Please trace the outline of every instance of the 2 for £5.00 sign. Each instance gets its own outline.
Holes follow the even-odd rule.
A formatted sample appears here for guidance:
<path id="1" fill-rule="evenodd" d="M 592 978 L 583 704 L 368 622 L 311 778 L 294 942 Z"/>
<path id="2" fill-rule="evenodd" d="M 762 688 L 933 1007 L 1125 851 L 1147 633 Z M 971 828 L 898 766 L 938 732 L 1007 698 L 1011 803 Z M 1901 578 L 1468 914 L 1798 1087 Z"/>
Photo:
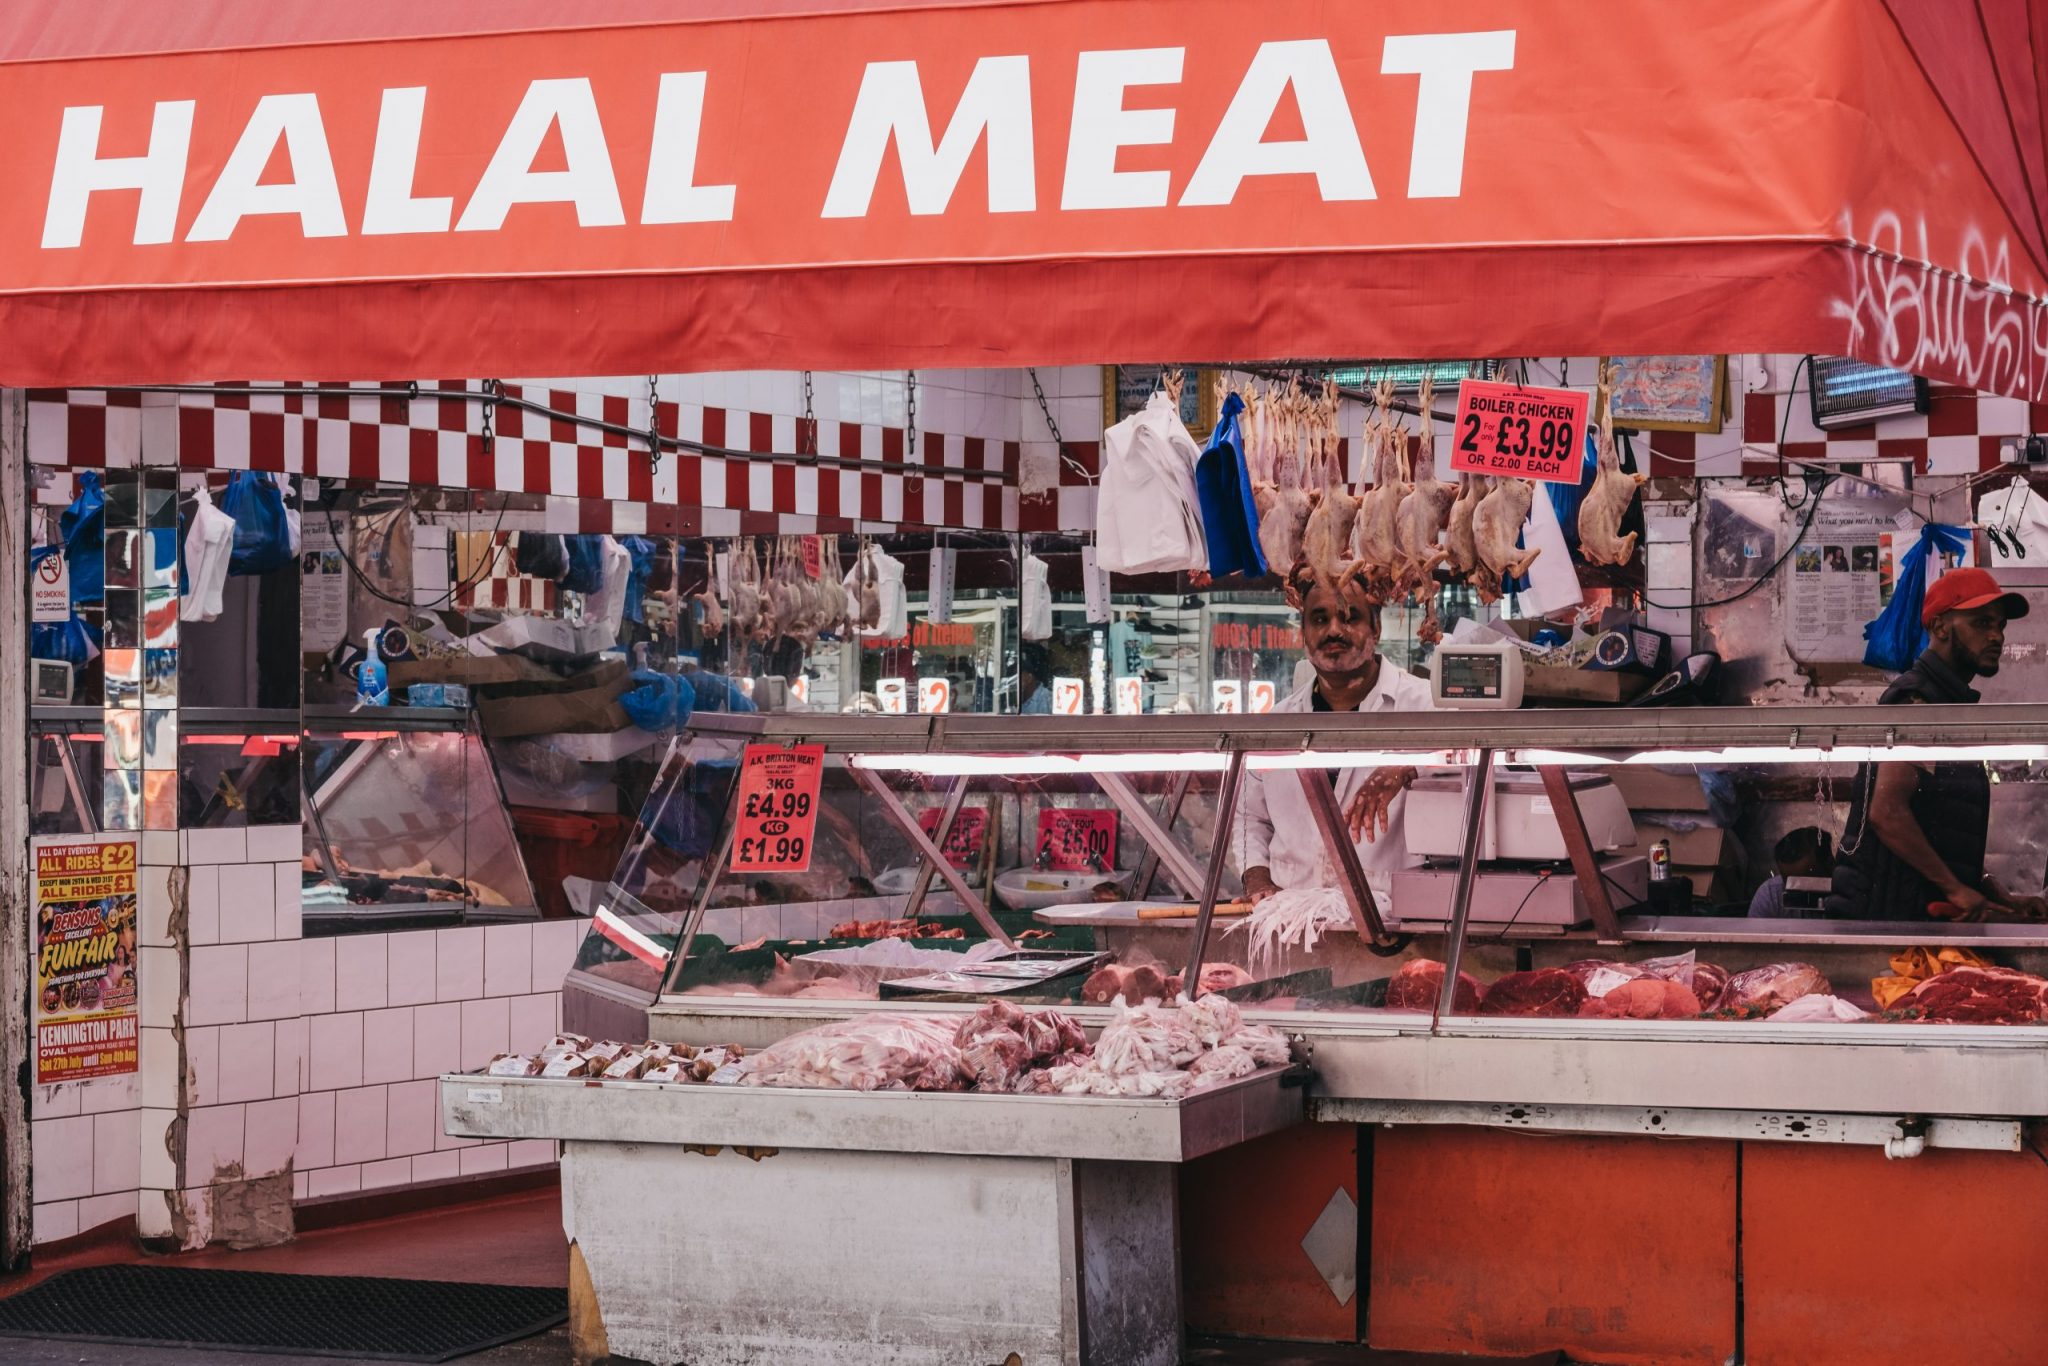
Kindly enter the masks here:
<path id="1" fill-rule="evenodd" d="M 738 814 L 729 869 L 735 872 L 803 872 L 809 869 L 825 753 L 823 745 L 774 746 L 746 745 L 741 762 Z"/>
<path id="2" fill-rule="evenodd" d="M 1460 384 L 1451 469 L 1458 472 L 1576 484 L 1580 481 L 1590 399 L 1585 391 L 1536 388 L 1467 379 Z"/>

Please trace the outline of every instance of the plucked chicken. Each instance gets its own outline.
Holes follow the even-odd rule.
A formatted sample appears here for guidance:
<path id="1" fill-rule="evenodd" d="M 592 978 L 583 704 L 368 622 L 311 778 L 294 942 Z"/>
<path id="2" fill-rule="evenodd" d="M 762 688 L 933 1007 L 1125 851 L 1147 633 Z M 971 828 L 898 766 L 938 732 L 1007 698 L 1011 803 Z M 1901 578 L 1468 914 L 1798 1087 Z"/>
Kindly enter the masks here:
<path id="1" fill-rule="evenodd" d="M 1446 530 L 1457 491 L 1454 485 L 1436 478 L 1432 412 L 1433 384 L 1425 376 L 1420 392 L 1421 434 L 1410 476 L 1409 491 L 1403 498 L 1396 513 L 1396 591 L 1413 602 L 1426 601 L 1428 620 L 1434 620 L 1437 589 L 1435 570 L 1448 554 L 1439 539 Z"/>
<path id="2" fill-rule="evenodd" d="M 1620 524 L 1646 475 L 1622 473 L 1615 441 L 1612 402 L 1613 366 L 1603 363 L 1598 382 L 1601 415 L 1596 438 L 1597 473 L 1581 504 L 1578 523 L 1582 555 L 1588 564 L 1622 566 L 1632 559 L 1638 533 L 1619 534 Z"/>
<path id="3" fill-rule="evenodd" d="M 1454 581 L 1472 582 L 1480 570 L 1474 528 L 1475 513 L 1479 504 L 1489 490 L 1487 480 L 1479 474 L 1463 473 L 1460 478 L 1449 514 L 1444 544 L 1446 552 L 1445 565 Z"/>
<path id="4" fill-rule="evenodd" d="M 1339 461 L 1338 398 L 1335 382 L 1326 382 L 1320 400 L 1312 403 L 1309 418 L 1309 468 L 1317 488 L 1311 495 L 1315 503 L 1304 533 L 1303 554 L 1308 563 L 1319 572 L 1334 577 L 1344 572 L 1351 558 L 1350 545 L 1361 500 L 1351 490 Z"/>
<path id="5" fill-rule="evenodd" d="M 1522 550 L 1516 545 L 1532 506 L 1536 490 L 1533 482 L 1525 479 L 1496 480 L 1493 487 L 1479 503 L 1473 514 L 1474 537 L 1481 573 L 1475 585 L 1482 602 L 1492 603 L 1500 597 L 1503 577 L 1521 578 L 1541 553 L 1541 547 Z"/>
<path id="6" fill-rule="evenodd" d="M 1352 544 L 1353 559 L 1360 564 L 1370 594 L 1382 600 L 1391 595 L 1395 583 L 1399 551 L 1395 535 L 1400 504 L 1411 489 L 1403 476 L 1406 434 L 1388 408 L 1393 396 L 1393 382 L 1384 380 L 1375 391 L 1375 410 L 1368 423 L 1367 443 L 1374 465 L 1374 484 L 1361 500 Z"/>

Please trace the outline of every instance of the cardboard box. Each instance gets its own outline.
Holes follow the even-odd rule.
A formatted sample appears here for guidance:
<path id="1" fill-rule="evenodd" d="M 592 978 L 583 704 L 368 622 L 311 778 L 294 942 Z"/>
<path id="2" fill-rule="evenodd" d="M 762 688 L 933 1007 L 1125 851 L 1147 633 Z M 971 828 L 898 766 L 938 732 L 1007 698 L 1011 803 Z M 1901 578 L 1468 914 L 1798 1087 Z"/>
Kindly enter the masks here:
<path id="1" fill-rule="evenodd" d="M 1637 811 L 1706 812 L 1711 808 L 1696 772 L 1670 773 L 1647 767 L 1616 765 L 1605 770 L 1619 788 L 1631 809 Z"/>
<path id="2" fill-rule="evenodd" d="M 389 685 L 396 691 L 417 683 L 458 684 L 468 686 L 493 686 L 523 683 L 560 683 L 560 676 L 554 671 L 519 655 L 489 655 L 485 656 L 460 656 L 410 661 L 395 661 L 388 664 Z"/>
<path id="3" fill-rule="evenodd" d="M 570 732 L 613 732 L 627 729 L 632 723 L 619 700 L 631 682 L 624 664 L 614 671 L 593 670 L 579 679 L 607 673 L 605 680 L 586 686 L 521 696 L 496 696 L 479 700 L 476 711 L 484 731 L 495 739 Z"/>
<path id="4" fill-rule="evenodd" d="M 1525 705 L 1551 705 L 1619 706 L 1633 700 L 1648 690 L 1654 680 L 1646 674 L 1622 671 L 1593 670 L 1543 665 L 1530 659 L 1525 670 L 1524 689 Z M 1538 631 L 1550 627 L 1551 623 L 1541 621 L 1505 620 L 1493 624 L 1495 629 L 1504 629 L 1523 641 L 1531 640 Z"/>

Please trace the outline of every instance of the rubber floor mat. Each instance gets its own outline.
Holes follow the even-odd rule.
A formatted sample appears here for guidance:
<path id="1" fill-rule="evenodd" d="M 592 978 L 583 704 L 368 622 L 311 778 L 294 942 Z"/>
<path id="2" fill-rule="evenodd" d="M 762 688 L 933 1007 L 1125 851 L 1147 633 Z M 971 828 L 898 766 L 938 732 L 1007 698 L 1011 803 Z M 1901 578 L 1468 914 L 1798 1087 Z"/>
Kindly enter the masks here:
<path id="1" fill-rule="evenodd" d="M 0 1302 L 0 1337 L 29 1337 L 235 1351 L 268 1351 L 413 1362 L 441 1362 L 547 1330 L 567 1318 L 566 1293 L 563 1289 L 119 1264 L 66 1271 Z"/>

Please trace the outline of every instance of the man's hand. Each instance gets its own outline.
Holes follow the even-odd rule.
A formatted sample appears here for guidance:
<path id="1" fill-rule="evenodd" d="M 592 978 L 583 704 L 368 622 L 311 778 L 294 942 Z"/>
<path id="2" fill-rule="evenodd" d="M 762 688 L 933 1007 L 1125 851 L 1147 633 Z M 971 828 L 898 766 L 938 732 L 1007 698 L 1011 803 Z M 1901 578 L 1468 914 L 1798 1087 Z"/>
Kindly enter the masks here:
<path id="1" fill-rule="evenodd" d="M 1350 833 L 1354 841 L 1362 838 L 1368 843 L 1372 843 L 1389 829 L 1391 804 L 1394 798 L 1415 780 L 1418 771 L 1413 767 L 1399 766 L 1377 768 L 1366 779 L 1352 800 L 1347 816 Z"/>
<path id="2" fill-rule="evenodd" d="M 1974 888 L 1960 886 L 1944 894 L 1944 900 L 1929 903 L 1928 914 L 1934 919 L 1965 923 L 1976 923 L 1994 919 L 2008 919 L 2021 918 L 2020 913 L 2001 901 L 1988 896 Z"/>
<path id="3" fill-rule="evenodd" d="M 1996 918 L 2032 920 L 2048 919 L 2048 899 L 2040 895 L 2016 895 L 1988 875 L 1982 879 L 1981 884 L 1988 901 L 2004 913 Z"/>
<path id="4" fill-rule="evenodd" d="M 1247 904 L 1255 905 L 1273 895 L 1280 890 L 1273 881 L 1269 869 L 1264 866 L 1256 866 L 1245 870 L 1243 877 L 1244 899 Z"/>

